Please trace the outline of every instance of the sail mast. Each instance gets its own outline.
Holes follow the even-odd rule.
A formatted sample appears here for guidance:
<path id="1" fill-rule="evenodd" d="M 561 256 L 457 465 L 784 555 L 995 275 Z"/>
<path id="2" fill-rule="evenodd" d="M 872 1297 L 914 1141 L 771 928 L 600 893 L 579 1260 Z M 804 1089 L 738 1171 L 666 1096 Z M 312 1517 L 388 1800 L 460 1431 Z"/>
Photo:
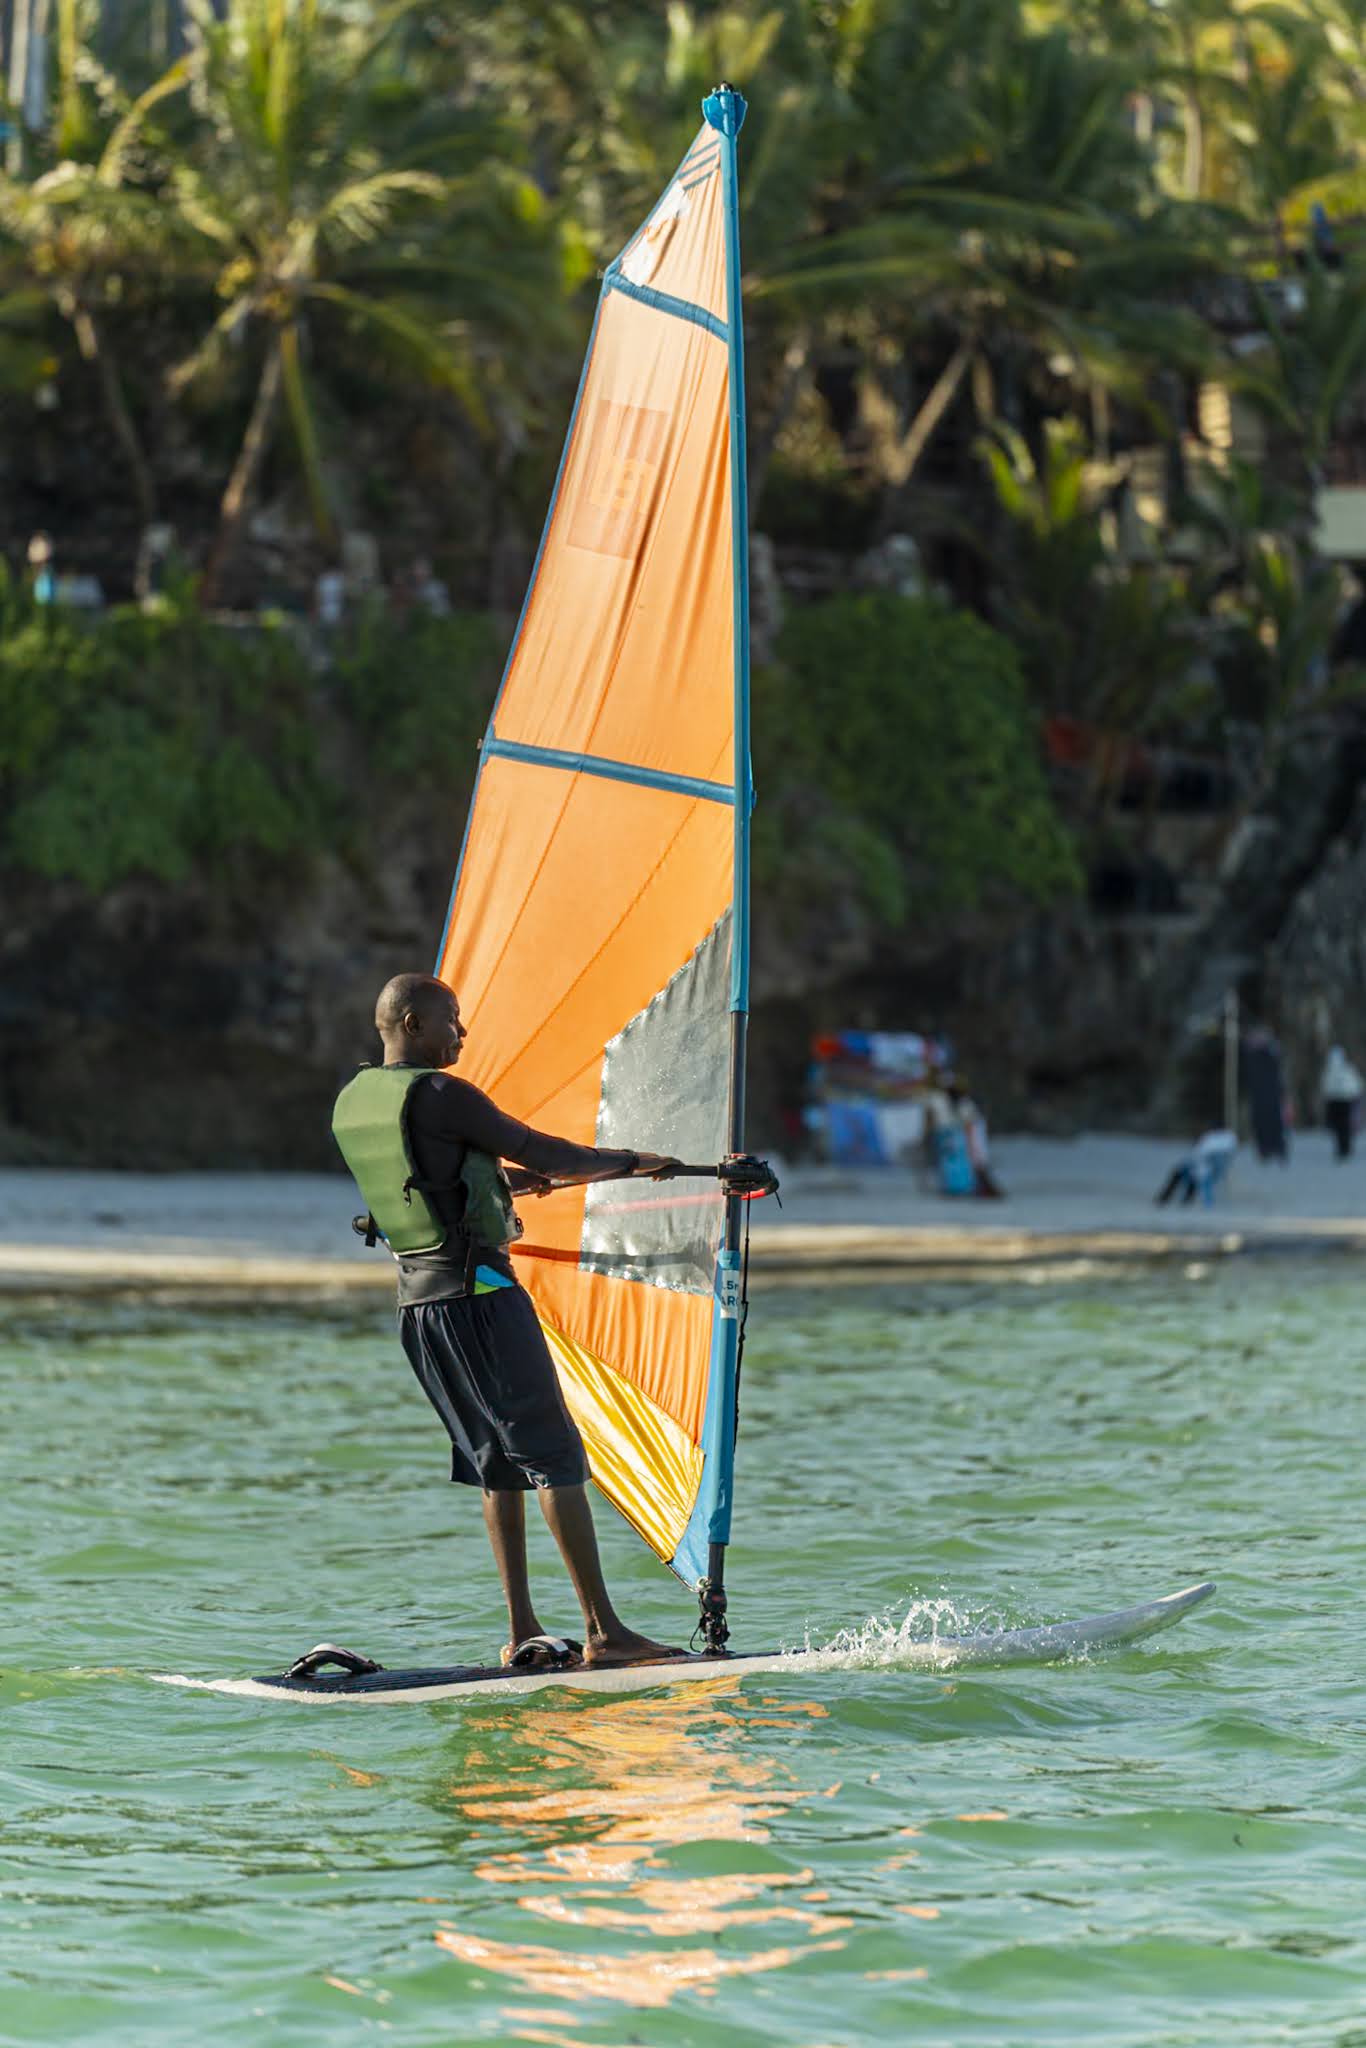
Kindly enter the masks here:
<path id="1" fill-rule="evenodd" d="M 734 785 L 734 888 L 732 922 L 728 1136 L 731 1154 L 744 1151 L 749 975 L 750 815 L 753 797 L 750 752 L 749 660 L 749 537 L 743 328 L 739 228 L 737 141 L 748 108 L 743 97 L 724 81 L 702 103 L 703 118 L 721 136 L 729 377 L 729 437 L 733 591 Z M 708 1527 L 707 1575 L 698 1588 L 703 1632 L 709 1649 L 720 1652 L 728 1639 L 725 1553 L 730 1537 L 738 1398 L 739 1348 L 743 1312 L 741 1258 L 744 1202 L 733 1193 L 727 1201 L 724 1243 L 718 1257 L 716 1342 L 711 1393 L 717 1427 L 715 1441 L 707 1446 L 707 1483 L 713 1499 Z"/>

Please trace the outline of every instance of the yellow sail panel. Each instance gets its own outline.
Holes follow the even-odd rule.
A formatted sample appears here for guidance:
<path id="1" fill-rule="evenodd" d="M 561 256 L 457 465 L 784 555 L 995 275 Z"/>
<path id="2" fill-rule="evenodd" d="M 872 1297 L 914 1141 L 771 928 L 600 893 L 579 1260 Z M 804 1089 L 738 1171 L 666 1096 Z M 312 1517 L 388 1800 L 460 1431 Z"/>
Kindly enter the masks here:
<path id="1" fill-rule="evenodd" d="M 713 1306 L 709 1297 L 603 1273 L 583 1272 L 578 1264 L 547 1257 L 543 1246 L 517 1247 L 518 1272 L 530 1282 L 540 1313 L 559 1330 L 572 1326 L 582 1333 L 581 1342 L 597 1358 L 615 1361 L 614 1371 L 629 1361 L 629 1373 L 621 1375 L 694 1442 L 700 1441 L 704 1416 L 705 1376 L 696 1370 L 696 1360 L 709 1344 Z M 548 1203 L 530 1203 L 525 1210 L 528 1232 L 540 1240 L 542 1214 Z"/>
<path id="2" fill-rule="evenodd" d="M 671 1558 L 683 1536 L 695 1499 L 703 1462 L 701 1448 L 639 1390 L 543 1319 L 541 1326 L 558 1370 L 565 1398 L 588 1448 L 593 1477 L 603 1492 L 663 1558 Z"/>
<path id="3" fill-rule="evenodd" d="M 484 751 L 439 972 L 458 992 L 471 1035 L 460 1069 L 512 1115 L 572 1140 L 714 1162 L 726 1151 L 736 781 L 730 369 L 721 159 L 716 132 L 705 127 L 653 214 L 609 269 L 539 557 Z M 568 1189 L 526 1205 L 517 1269 L 536 1302 L 599 1483 L 662 1557 L 673 1559 L 697 1501 L 715 1322 L 713 1293 L 724 1206 L 714 1179 Z"/>

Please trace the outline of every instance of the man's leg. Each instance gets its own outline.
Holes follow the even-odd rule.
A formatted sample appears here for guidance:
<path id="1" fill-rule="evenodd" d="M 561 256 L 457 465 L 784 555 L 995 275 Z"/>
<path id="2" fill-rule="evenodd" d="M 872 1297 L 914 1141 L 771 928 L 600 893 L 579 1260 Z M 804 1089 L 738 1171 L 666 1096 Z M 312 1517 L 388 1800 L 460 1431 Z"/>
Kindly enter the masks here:
<path id="1" fill-rule="evenodd" d="M 543 1633 L 532 1604 L 527 1566 L 524 1503 L 524 1495 L 520 1490 L 485 1491 L 482 1498 L 485 1523 L 508 1608 L 511 1649 L 533 1636 Z"/>
<path id="2" fill-rule="evenodd" d="M 586 1487 L 581 1485 L 537 1489 L 541 1508 L 567 1568 L 584 1616 L 586 1661 L 590 1663 L 627 1662 L 685 1654 L 680 1650 L 653 1641 L 625 1627 L 611 1603 L 602 1573 L 591 1508 Z"/>

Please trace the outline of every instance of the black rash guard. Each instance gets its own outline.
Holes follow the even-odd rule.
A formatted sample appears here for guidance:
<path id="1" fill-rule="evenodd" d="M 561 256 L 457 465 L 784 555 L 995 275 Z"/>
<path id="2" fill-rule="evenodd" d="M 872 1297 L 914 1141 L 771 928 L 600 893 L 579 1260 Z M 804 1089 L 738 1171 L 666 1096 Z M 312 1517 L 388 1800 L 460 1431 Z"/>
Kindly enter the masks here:
<path id="1" fill-rule="evenodd" d="M 408 1128 L 414 1163 L 421 1178 L 439 1187 L 455 1184 L 467 1146 L 539 1176 L 555 1178 L 612 1178 L 631 1174 L 638 1160 L 634 1152 L 596 1149 L 539 1132 L 503 1113 L 481 1090 L 449 1073 L 439 1072 L 414 1086 L 408 1098 Z M 466 1292 L 466 1259 L 463 1239 L 429 1252 L 398 1255 L 398 1302 L 399 1308 L 464 1296 Z M 505 1248 L 481 1247 L 477 1262 L 515 1282 L 515 1271 Z M 449 1201 L 428 1195 L 439 1215 L 454 1221 L 457 1213 Z M 514 1193 L 518 1191 L 519 1175 L 509 1174 Z"/>

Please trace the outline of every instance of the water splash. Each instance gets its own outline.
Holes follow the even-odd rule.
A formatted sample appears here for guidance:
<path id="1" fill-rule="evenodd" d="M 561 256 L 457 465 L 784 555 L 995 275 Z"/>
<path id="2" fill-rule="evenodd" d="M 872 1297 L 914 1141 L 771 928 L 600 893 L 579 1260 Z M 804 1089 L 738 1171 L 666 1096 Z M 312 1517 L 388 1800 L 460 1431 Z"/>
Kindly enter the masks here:
<path id="1" fill-rule="evenodd" d="M 911 1661 L 923 1665 L 926 1653 L 942 1643 L 946 1666 L 956 1660 L 956 1652 L 964 1638 L 986 1636 L 1010 1626 L 990 1610 L 971 1610 L 946 1595 L 914 1599 L 900 1616 L 890 1610 L 869 1617 L 861 1623 L 844 1627 L 825 1643 L 814 1642 L 809 1627 L 799 1648 L 805 1668 L 850 1669 L 897 1668 Z"/>

